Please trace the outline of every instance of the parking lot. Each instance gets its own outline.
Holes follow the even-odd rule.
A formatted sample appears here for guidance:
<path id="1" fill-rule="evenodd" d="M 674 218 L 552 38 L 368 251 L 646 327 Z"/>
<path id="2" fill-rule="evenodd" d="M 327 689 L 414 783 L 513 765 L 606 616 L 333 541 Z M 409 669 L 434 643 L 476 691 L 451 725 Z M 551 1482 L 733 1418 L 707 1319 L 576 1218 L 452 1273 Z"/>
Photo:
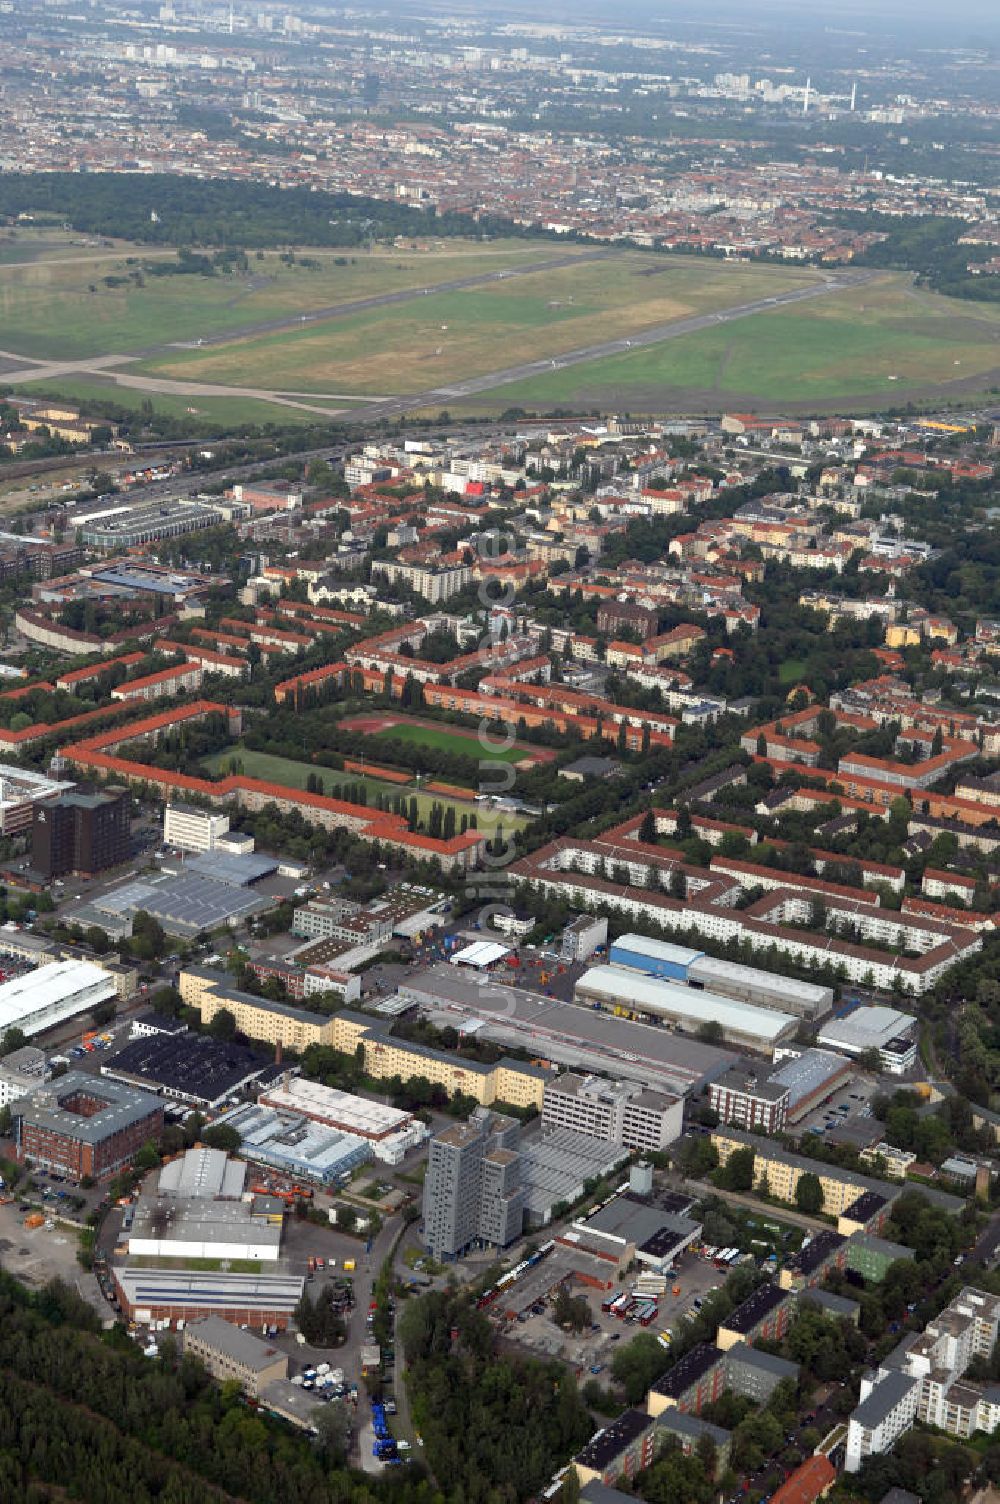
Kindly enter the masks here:
<path id="1" fill-rule="evenodd" d="M 39 1289 L 55 1278 L 61 1280 L 79 1293 L 105 1321 L 112 1313 L 103 1298 L 96 1277 L 82 1268 L 77 1259 L 78 1235 L 74 1229 L 55 1224 L 53 1212 L 42 1226 L 29 1229 L 24 1226 L 25 1214 L 19 1207 L 26 1203 L 16 1200 L 0 1206 L 0 1265 L 30 1288 Z"/>
<path id="2" fill-rule="evenodd" d="M 498 1326 L 510 1342 L 559 1358 L 577 1368 L 599 1372 L 609 1366 L 619 1345 L 643 1330 L 634 1320 L 622 1320 L 601 1310 L 602 1301 L 634 1286 L 635 1274 L 631 1274 L 611 1291 L 603 1292 L 570 1279 L 569 1294 L 585 1298 L 590 1308 L 591 1329 L 579 1334 L 565 1332 L 553 1322 L 548 1297 L 561 1274 L 570 1272 L 572 1260 L 562 1261 L 557 1253 L 517 1284 L 503 1303 L 507 1310 L 519 1309 L 520 1315 L 511 1320 L 501 1318 L 497 1307 Z M 702 1301 L 710 1291 L 723 1285 L 728 1272 L 717 1270 L 712 1263 L 688 1252 L 680 1258 L 677 1275 L 668 1279 L 666 1292 L 658 1301 L 658 1315 L 648 1329 L 652 1334 L 671 1330 L 683 1316 L 696 1310 L 694 1301 Z"/>
<path id="3" fill-rule="evenodd" d="M 846 1124 L 871 1124 L 873 1120 L 871 1101 L 881 1091 L 878 1083 L 869 1077 L 857 1075 L 837 1090 L 828 1102 L 817 1108 L 796 1126 L 797 1131 L 804 1135 L 813 1130 L 827 1132 L 830 1126 L 842 1126 Z"/>

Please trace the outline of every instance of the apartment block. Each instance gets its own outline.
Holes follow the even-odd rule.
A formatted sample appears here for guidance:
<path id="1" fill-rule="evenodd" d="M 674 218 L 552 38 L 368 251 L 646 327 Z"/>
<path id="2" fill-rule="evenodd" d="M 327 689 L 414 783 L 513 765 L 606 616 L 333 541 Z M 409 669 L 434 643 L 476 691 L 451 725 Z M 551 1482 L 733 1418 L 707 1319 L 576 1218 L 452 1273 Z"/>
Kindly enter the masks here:
<path id="1" fill-rule="evenodd" d="M 904 1372 L 889 1374 L 878 1383 L 864 1377 L 861 1383 L 861 1401 L 849 1418 L 844 1468 L 846 1472 L 857 1472 L 868 1457 L 889 1451 L 899 1437 L 911 1428 L 916 1418 L 919 1383 Z"/>
<path id="2" fill-rule="evenodd" d="M 965 1440 L 979 1430 L 990 1432 L 1000 1423 L 1000 1385 L 969 1381 L 963 1377 L 974 1358 L 990 1358 L 1000 1333 L 1000 1298 L 968 1286 L 918 1334 L 908 1333 L 873 1373 L 862 1380 L 861 1402 L 850 1417 L 845 1466 L 846 1471 L 857 1471 L 867 1456 L 889 1450 L 897 1438 L 917 1420 Z"/>
<path id="3" fill-rule="evenodd" d="M 611 1487 L 621 1476 L 632 1477 L 652 1464 L 655 1453 L 656 1423 L 647 1412 L 631 1408 L 594 1435 L 572 1462 L 581 1485 L 597 1481 Z"/>
<path id="4" fill-rule="evenodd" d="M 755 1340 L 780 1341 L 789 1326 L 793 1304 L 793 1296 L 774 1282 L 759 1287 L 726 1318 L 717 1330 L 716 1343 L 724 1352 L 742 1343 L 751 1348 Z"/>
<path id="5" fill-rule="evenodd" d="M 786 1123 L 790 1098 L 790 1089 L 767 1079 L 756 1072 L 733 1067 L 709 1085 L 709 1105 L 717 1113 L 721 1123 L 767 1134 L 782 1133 Z"/>
<path id="6" fill-rule="evenodd" d="M 662 1150 L 679 1137 L 682 1131 L 683 1105 L 679 1098 L 643 1089 L 636 1083 L 610 1081 L 568 1073 L 546 1083 L 542 1111 L 543 1123 L 549 1127 L 566 1129 L 633 1149 Z"/>
<path id="7" fill-rule="evenodd" d="M 453 1259 L 475 1245 L 505 1247 L 522 1231 L 524 1202 L 520 1176 L 519 1123 L 514 1119 L 479 1109 L 468 1123 L 451 1125 L 431 1139 L 423 1196 L 424 1238 L 431 1256 L 437 1259 Z"/>
<path id="8" fill-rule="evenodd" d="M 674 1411 L 697 1416 L 703 1407 L 715 1401 L 728 1389 L 761 1404 L 766 1403 L 777 1386 L 786 1379 L 797 1383 L 800 1370 L 798 1364 L 756 1349 L 740 1339 L 727 1349 L 705 1342 L 692 1349 L 652 1385 L 647 1396 L 647 1409 L 654 1418 Z"/>
<path id="9" fill-rule="evenodd" d="M 865 1191 L 884 1192 L 888 1198 L 897 1193 L 885 1184 L 836 1167 L 789 1152 L 769 1140 L 744 1133 L 736 1128 L 720 1128 L 712 1132 L 712 1141 L 719 1155 L 720 1163 L 724 1165 L 735 1151 L 749 1146 L 755 1152 L 754 1177 L 756 1183 L 765 1177 L 771 1194 L 781 1200 L 793 1203 L 798 1182 L 804 1174 L 814 1174 L 819 1179 L 824 1195 L 823 1211 L 828 1215 L 838 1216 L 855 1202 Z"/>

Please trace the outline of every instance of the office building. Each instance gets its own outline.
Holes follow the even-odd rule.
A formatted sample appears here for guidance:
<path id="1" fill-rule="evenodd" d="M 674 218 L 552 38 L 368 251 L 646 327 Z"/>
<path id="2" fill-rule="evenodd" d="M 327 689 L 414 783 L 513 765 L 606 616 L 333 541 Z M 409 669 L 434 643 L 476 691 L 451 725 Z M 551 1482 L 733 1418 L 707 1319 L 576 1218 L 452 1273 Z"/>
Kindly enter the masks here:
<path id="1" fill-rule="evenodd" d="M 781 1133 L 785 1126 L 790 1096 L 789 1087 L 774 1083 L 765 1073 L 733 1067 L 709 1085 L 709 1105 L 716 1112 L 721 1123 L 767 1134 Z"/>
<path id="2" fill-rule="evenodd" d="M 478 1242 L 502 1248 L 514 1240 L 522 1231 L 524 1204 L 518 1149 L 519 1124 L 513 1119 L 479 1109 L 467 1124 L 455 1124 L 443 1130 L 431 1140 L 423 1197 L 424 1238 L 431 1255 L 438 1259 L 455 1258 Z"/>
<path id="3" fill-rule="evenodd" d="M 165 846 L 193 852 L 208 852 L 214 850 L 218 839 L 229 832 L 229 816 L 189 804 L 178 802 L 167 804 L 164 811 L 163 840 Z"/>
<path id="4" fill-rule="evenodd" d="M 90 876 L 127 861 L 130 849 L 130 797 L 126 789 L 110 789 L 100 792 L 74 791 L 62 794 L 54 803 L 36 805 L 33 810 L 31 867 L 34 872 L 48 880 L 71 874 Z"/>
<path id="5" fill-rule="evenodd" d="M 252 1333 L 213 1315 L 189 1323 L 184 1330 L 183 1352 L 199 1359 L 219 1383 L 237 1381 L 248 1398 L 258 1399 L 263 1386 L 287 1377 L 289 1356 Z"/>
<path id="6" fill-rule="evenodd" d="M 38 1085 L 38 1079 L 9 1065 L 4 1059 L 0 1064 L 0 1108 L 7 1107 L 16 1100 L 26 1095 Z"/>
<path id="7" fill-rule="evenodd" d="M 789 1091 L 787 1121 L 792 1124 L 799 1122 L 817 1106 L 828 1099 L 851 1078 L 853 1068 L 849 1060 L 833 1051 L 812 1048 L 804 1049 L 787 1047 L 775 1052 L 777 1067 L 768 1077 L 773 1084 L 787 1087 Z"/>
<path id="8" fill-rule="evenodd" d="M 683 1108 L 680 1098 L 642 1089 L 637 1083 L 607 1081 L 600 1078 L 567 1073 L 545 1084 L 542 1116 L 545 1127 L 563 1128 L 610 1143 L 621 1144 L 630 1149 L 661 1151 L 681 1135 Z"/>
<path id="9" fill-rule="evenodd" d="M 35 807 L 73 789 L 73 783 L 53 779 L 36 771 L 9 764 L 0 764 L 0 835 L 13 835 L 31 829 Z"/>
<path id="10" fill-rule="evenodd" d="M 608 934 L 608 922 L 606 917 L 600 917 L 587 914 L 580 914 L 565 926 L 561 939 L 561 959 L 568 964 L 588 960 L 599 949 L 606 946 Z"/>
<path id="11" fill-rule="evenodd" d="M 149 1094 L 78 1072 L 71 1072 L 15 1101 L 12 1107 L 12 1130 L 18 1162 L 30 1159 L 34 1165 L 60 1174 L 72 1181 L 107 1179 L 126 1166 L 147 1142 L 158 1139 L 163 1127 L 162 1102 Z"/>

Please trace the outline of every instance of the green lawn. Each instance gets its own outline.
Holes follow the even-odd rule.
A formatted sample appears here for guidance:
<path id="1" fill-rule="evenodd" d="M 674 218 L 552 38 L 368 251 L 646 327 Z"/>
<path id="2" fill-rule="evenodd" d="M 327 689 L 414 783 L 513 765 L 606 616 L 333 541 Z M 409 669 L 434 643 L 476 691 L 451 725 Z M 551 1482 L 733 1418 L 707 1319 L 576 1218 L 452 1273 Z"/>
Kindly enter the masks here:
<path id="1" fill-rule="evenodd" d="M 205 1258 L 174 1258 L 158 1256 L 138 1256 L 129 1261 L 135 1266 L 144 1268 L 163 1269 L 187 1268 L 201 1272 L 218 1272 L 224 1269 L 228 1272 L 254 1275 L 262 1273 L 265 1266 L 261 1261 L 248 1259 L 225 1260 Z"/>
<path id="2" fill-rule="evenodd" d="M 947 298 L 912 287 L 906 276 L 889 272 L 870 285 L 740 319 L 651 346 L 507 385 L 479 398 L 448 404 L 455 412 L 495 411 L 514 404 L 546 411 L 565 405 L 576 410 L 609 405 L 635 410 L 661 410 L 672 405 L 717 409 L 742 403 L 801 404 L 850 398 L 894 405 L 913 393 L 982 390 L 1000 378 L 1000 307 Z"/>
<path id="3" fill-rule="evenodd" d="M 323 779 L 324 789 L 329 792 L 337 783 L 342 786 L 363 784 L 367 791 L 369 809 L 376 814 L 375 799 L 377 794 L 406 797 L 407 805 L 411 798 L 416 798 L 420 820 L 425 823 L 435 802 L 445 809 L 453 807 L 459 826 L 463 814 L 468 815 L 475 810 L 480 828 L 485 830 L 499 821 L 506 830 L 522 829 L 528 822 L 524 817 L 485 811 L 465 801 L 419 792 L 415 784 L 398 785 L 385 781 L 244 748 L 240 743 L 202 760 L 202 765 L 210 776 L 226 776 L 230 770 L 230 763 L 234 757 L 240 759 L 244 775 L 293 788 L 304 790 L 311 774 Z"/>
<path id="4" fill-rule="evenodd" d="M 147 392 L 118 385 L 105 378 L 73 375 L 44 381 L 26 382 L 17 385 L 17 393 L 28 396 L 59 396 L 76 402 L 95 401 L 112 403 L 121 408 L 138 412 L 145 401 L 151 402 L 155 412 L 178 418 L 191 418 L 208 425 L 216 425 L 221 429 L 249 424 L 318 424 L 324 422 L 322 414 L 264 400 L 241 396 L 190 396 Z M 331 411 L 343 404 L 330 404 Z M 8 376 L 6 380 L 13 382 L 15 378 Z"/>
<path id="5" fill-rule="evenodd" d="M 463 735 L 443 729 L 439 730 L 412 724 L 399 724 L 369 734 L 373 740 L 400 741 L 469 757 L 517 763 L 531 756 L 529 752 L 514 746 L 502 751 L 486 750 L 480 746 L 475 734 Z M 442 774 L 443 781 L 449 781 L 446 775 Z"/>
<path id="6" fill-rule="evenodd" d="M 785 661 L 780 665 L 778 673 L 779 683 L 784 686 L 788 686 L 799 681 L 805 672 L 806 666 L 804 659 L 796 658 Z"/>
<path id="7" fill-rule="evenodd" d="M 105 277 L 125 277 L 141 262 L 172 259 L 173 252 L 126 245 L 112 251 L 37 243 L 27 239 L 4 244 L 0 270 L 0 344 L 6 350 L 37 358 L 76 357 L 137 350 L 162 343 L 191 341 L 273 318 L 293 315 L 339 303 L 514 266 L 556 254 L 552 247 L 531 241 L 501 241 L 486 246 L 470 241 L 429 242 L 424 248 L 381 250 L 372 255 L 317 249 L 300 254 L 320 264 L 314 268 L 285 264 L 275 251 L 251 257 L 248 271 L 207 277 L 198 275 L 145 276 L 144 286 L 105 287 Z"/>
<path id="8" fill-rule="evenodd" d="M 380 395 L 415 392 L 533 358 L 545 358 L 607 338 L 644 329 L 707 310 L 738 305 L 757 297 L 816 282 L 817 274 L 809 269 L 758 267 L 623 251 L 573 266 L 506 279 L 500 277 L 476 288 L 429 294 L 401 305 L 367 310 L 277 333 L 236 339 L 219 347 L 163 353 L 140 366 L 144 372 L 183 380 L 257 386 L 264 378 L 271 389 Z"/>

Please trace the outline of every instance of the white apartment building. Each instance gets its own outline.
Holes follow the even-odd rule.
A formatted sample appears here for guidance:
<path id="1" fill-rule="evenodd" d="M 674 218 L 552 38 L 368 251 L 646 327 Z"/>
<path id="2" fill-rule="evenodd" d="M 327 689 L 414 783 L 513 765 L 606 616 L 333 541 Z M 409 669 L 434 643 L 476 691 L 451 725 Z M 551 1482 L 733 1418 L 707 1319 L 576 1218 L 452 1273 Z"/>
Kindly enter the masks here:
<path id="1" fill-rule="evenodd" d="M 183 850 L 201 853 L 213 850 L 219 839 L 229 832 L 229 816 L 180 802 L 166 805 L 164 812 L 163 841 L 165 845 Z"/>
<path id="2" fill-rule="evenodd" d="M 611 1081 L 569 1073 L 545 1084 L 542 1114 L 543 1127 L 568 1129 L 592 1138 L 634 1149 L 663 1150 L 682 1133 L 683 1105 L 681 1099 L 640 1088 L 637 1083 Z"/>
<path id="3" fill-rule="evenodd" d="M 896 1371 L 886 1375 L 876 1382 L 869 1378 L 863 1378 L 861 1384 L 861 1401 L 850 1417 L 845 1455 L 845 1472 L 857 1472 L 867 1457 L 888 1452 L 902 1434 L 911 1428 L 917 1416 L 917 1403 L 920 1386 L 918 1381 L 907 1374 Z"/>
<path id="4" fill-rule="evenodd" d="M 372 564 L 372 575 L 386 578 L 389 582 L 402 584 L 434 604 L 448 600 L 466 587 L 473 579 L 472 567 L 464 564 L 440 569 L 429 566 L 407 564 L 394 561 L 378 560 Z"/>
<path id="5" fill-rule="evenodd" d="M 974 1357 L 990 1357 L 1000 1333 L 1000 1297 L 967 1286 L 920 1334 L 908 1334 L 885 1359 L 872 1377 L 862 1381 L 861 1402 L 850 1418 L 845 1465 L 847 1471 L 856 1471 L 867 1456 L 889 1450 L 896 1439 L 917 1419 L 963 1439 L 980 1430 L 991 1433 L 1000 1422 L 1000 1386 L 970 1382 L 963 1377 Z"/>

